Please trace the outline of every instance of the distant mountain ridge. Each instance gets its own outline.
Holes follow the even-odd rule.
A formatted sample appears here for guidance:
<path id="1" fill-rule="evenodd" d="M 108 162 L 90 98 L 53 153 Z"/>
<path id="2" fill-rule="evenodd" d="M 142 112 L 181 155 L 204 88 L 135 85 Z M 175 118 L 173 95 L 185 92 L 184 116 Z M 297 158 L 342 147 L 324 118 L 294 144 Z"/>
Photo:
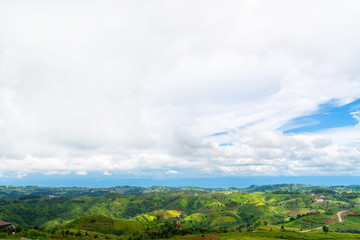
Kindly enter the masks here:
<path id="1" fill-rule="evenodd" d="M 61 197 L 90 196 L 100 196 L 111 193 L 125 194 L 130 193 L 144 193 L 168 191 L 190 191 L 203 193 L 214 192 L 264 192 L 280 190 L 287 191 L 311 191 L 315 189 L 328 189 L 336 191 L 360 191 L 360 185 L 342 186 L 317 186 L 302 184 L 275 184 L 273 185 L 252 185 L 246 188 L 238 188 L 234 187 L 224 188 L 206 188 L 189 186 L 179 187 L 154 186 L 150 187 L 126 186 L 120 186 L 105 188 L 70 187 L 49 187 L 27 186 L 23 187 L 15 186 L 0 186 L 0 198 L 18 198 L 28 196 L 40 196 Z"/>

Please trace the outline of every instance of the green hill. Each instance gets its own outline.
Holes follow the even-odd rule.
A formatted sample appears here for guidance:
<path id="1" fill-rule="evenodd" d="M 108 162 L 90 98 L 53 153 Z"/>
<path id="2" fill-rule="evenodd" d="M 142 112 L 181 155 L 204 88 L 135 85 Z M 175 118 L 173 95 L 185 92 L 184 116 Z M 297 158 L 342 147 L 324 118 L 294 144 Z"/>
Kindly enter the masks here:
<path id="1" fill-rule="evenodd" d="M 102 215 L 96 215 L 92 216 L 82 217 L 67 224 L 66 224 L 59 229 L 79 232 L 80 231 L 93 232 L 105 234 L 124 235 L 131 235 L 136 232 L 140 233 L 144 232 L 143 226 L 141 222 L 136 222 L 113 219 Z"/>
<path id="2" fill-rule="evenodd" d="M 160 187 L 140 188 L 127 186 L 93 190 L 92 195 L 85 195 L 90 189 L 82 188 L 70 188 L 52 189 L 32 187 L 19 188 L 13 187 L 1 187 L 4 192 L 0 201 L 0 220 L 11 222 L 24 228 L 32 228 L 37 231 L 44 228 L 49 232 L 54 231 L 60 234 L 62 230 L 84 235 L 87 231 L 91 237 L 95 234 L 123 236 L 146 233 L 154 237 L 166 237 L 166 231 L 175 234 L 174 229 L 177 211 L 181 210 L 182 233 L 191 232 L 209 232 L 244 231 L 246 226 L 247 230 L 266 229 L 271 225 L 274 230 L 282 226 L 293 231 L 302 230 L 328 224 L 331 232 L 349 232 L 356 233 L 360 230 L 357 226 L 359 219 L 359 209 L 355 208 L 360 202 L 359 187 L 317 187 L 305 185 L 283 184 L 284 185 L 252 186 L 245 191 L 233 188 L 219 189 L 205 189 L 189 187 L 173 188 Z M 337 223 L 336 211 L 347 210 L 353 212 L 344 217 L 346 223 Z M 63 196 L 45 195 L 32 195 L 39 192 L 44 193 L 61 193 Z M 21 197 L 13 197 L 21 194 Z"/>

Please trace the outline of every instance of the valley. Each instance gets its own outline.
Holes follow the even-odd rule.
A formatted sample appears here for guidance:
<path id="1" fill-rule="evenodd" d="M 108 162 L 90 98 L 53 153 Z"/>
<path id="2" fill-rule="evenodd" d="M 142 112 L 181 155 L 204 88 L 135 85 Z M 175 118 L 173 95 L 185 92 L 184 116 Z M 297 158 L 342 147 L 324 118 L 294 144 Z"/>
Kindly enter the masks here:
<path id="1" fill-rule="evenodd" d="M 338 238 L 348 236 L 343 239 L 360 239 L 360 208 L 358 208 L 360 200 L 359 186 L 349 186 L 323 187 L 294 184 L 281 184 L 264 186 L 252 186 L 248 188 L 227 188 L 221 189 L 213 188 L 182 187 L 176 188 L 155 186 L 150 188 L 143 188 L 126 186 L 100 189 L 82 188 L 51 188 L 0 186 L 0 221 L 11 222 L 14 227 L 15 235 L 8 235 L 8 229 L 2 229 L 0 238 L 19 238 L 23 237 L 31 239 L 50 238 L 64 239 L 83 238 L 116 239 L 162 239 L 188 237 L 207 237 L 216 236 L 220 239 L 236 239 L 239 235 L 247 239 L 330 239 L 335 234 Z M 180 215 L 181 229 L 176 228 L 176 222 L 178 213 Z M 328 234 L 323 231 L 324 225 L 328 228 Z"/>

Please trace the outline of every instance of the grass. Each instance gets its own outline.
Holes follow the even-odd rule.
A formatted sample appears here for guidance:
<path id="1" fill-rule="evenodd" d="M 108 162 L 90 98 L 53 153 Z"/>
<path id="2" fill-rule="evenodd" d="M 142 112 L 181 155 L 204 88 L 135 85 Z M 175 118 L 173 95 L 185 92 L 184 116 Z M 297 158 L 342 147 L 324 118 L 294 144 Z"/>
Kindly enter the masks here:
<path id="1" fill-rule="evenodd" d="M 328 224 L 329 223 L 324 223 L 324 221 L 329 220 L 331 220 L 331 216 L 321 215 L 322 214 L 318 215 L 306 216 L 301 218 L 285 224 L 284 226 L 287 227 L 298 229 L 301 227 L 302 230 L 310 229 L 310 227 L 313 228 L 320 227 L 323 225 Z"/>
<path id="2" fill-rule="evenodd" d="M 358 215 L 360 215 L 360 209 L 359 208 L 355 208 L 350 210 L 349 211 L 349 212 L 353 212 L 357 214 Z"/>
<path id="3" fill-rule="evenodd" d="M 312 219 L 316 221 L 323 221 L 332 220 L 331 217 L 330 217 L 326 215 L 312 215 L 311 218 Z"/>
<path id="4" fill-rule="evenodd" d="M 304 222 L 300 219 L 297 219 L 289 223 L 284 224 L 285 227 L 293 228 L 299 230 L 300 230 L 300 226 L 302 230 L 305 230 L 310 228 L 311 227 L 309 226 L 314 227 L 314 223 L 311 224 Z M 317 224 L 316 225 L 317 227 Z"/>
<path id="5" fill-rule="evenodd" d="M 359 232 L 360 234 L 360 227 L 359 223 L 349 222 L 345 222 L 341 223 L 336 223 L 330 226 L 329 229 L 332 232 Z M 360 240 L 360 235 L 358 235 L 359 237 Z"/>
<path id="6" fill-rule="evenodd" d="M 135 222 L 119 220 L 109 218 L 102 215 L 93 215 L 95 216 L 83 217 L 77 220 L 71 222 L 63 226 L 62 229 L 68 229 L 74 231 L 80 231 L 80 230 L 93 232 L 97 232 L 107 234 L 124 234 L 126 235 L 131 234 L 134 232 L 143 232 L 143 225 L 139 222 Z"/>
<path id="7" fill-rule="evenodd" d="M 257 231 L 264 232 L 281 231 L 281 226 L 277 225 L 272 225 L 268 224 L 270 225 L 262 226 L 258 227 L 257 230 Z M 287 227 L 285 227 L 286 232 L 287 231 L 291 231 L 293 232 L 298 230 L 297 228 Z"/>
<path id="8" fill-rule="evenodd" d="M 335 232 L 349 232 L 360 233 L 360 216 L 354 215 L 346 215 L 348 216 L 344 216 L 344 222 L 340 223 L 336 223 L 330 226 L 330 231 Z"/>
<path id="9" fill-rule="evenodd" d="M 344 217 L 345 222 L 360 223 L 360 216 L 355 216 L 349 215 Z"/>
<path id="10" fill-rule="evenodd" d="M 306 233 L 286 232 L 254 232 L 250 233 L 235 233 L 221 234 L 220 240 L 233 240 L 237 239 L 268 240 L 282 239 L 303 240 L 307 240 L 328 239 L 332 239 L 336 240 L 341 239 L 360 239 L 360 236 L 357 234 L 335 233 Z"/>

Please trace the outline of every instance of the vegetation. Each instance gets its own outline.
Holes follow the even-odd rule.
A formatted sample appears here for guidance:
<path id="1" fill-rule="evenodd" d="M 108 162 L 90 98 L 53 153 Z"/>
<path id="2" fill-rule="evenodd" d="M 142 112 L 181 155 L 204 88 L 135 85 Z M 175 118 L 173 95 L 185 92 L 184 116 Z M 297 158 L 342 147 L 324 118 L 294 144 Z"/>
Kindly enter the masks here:
<path id="1" fill-rule="evenodd" d="M 8 228 L 1 233 L 0 238 L 61 238 L 138 239 L 156 239 L 187 235 L 217 235 L 224 239 L 234 239 L 240 236 L 245 239 L 288 239 L 321 239 L 326 235 L 326 239 L 340 239 L 344 236 L 350 236 L 343 239 L 353 239 L 360 238 L 360 211 L 357 207 L 360 200 L 360 190 L 359 186 L 345 187 L 317 187 L 305 185 L 287 184 L 264 186 L 252 186 L 246 189 L 231 188 L 223 189 L 211 189 L 191 187 L 172 188 L 162 187 L 141 188 L 128 186 L 98 189 L 86 188 L 49 188 L 0 186 L 0 220 L 10 222 L 17 226 L 16 236 L 8 235 Z M 180 208 L 182 230 L 175 228 L 177 212 Z M 344 222 L 339 222 L 336 212 L 345 211 Z M 299 232 L 311 230 L 308 234 Z M 350 232 L 354 235 L 344 235 Z"/>

